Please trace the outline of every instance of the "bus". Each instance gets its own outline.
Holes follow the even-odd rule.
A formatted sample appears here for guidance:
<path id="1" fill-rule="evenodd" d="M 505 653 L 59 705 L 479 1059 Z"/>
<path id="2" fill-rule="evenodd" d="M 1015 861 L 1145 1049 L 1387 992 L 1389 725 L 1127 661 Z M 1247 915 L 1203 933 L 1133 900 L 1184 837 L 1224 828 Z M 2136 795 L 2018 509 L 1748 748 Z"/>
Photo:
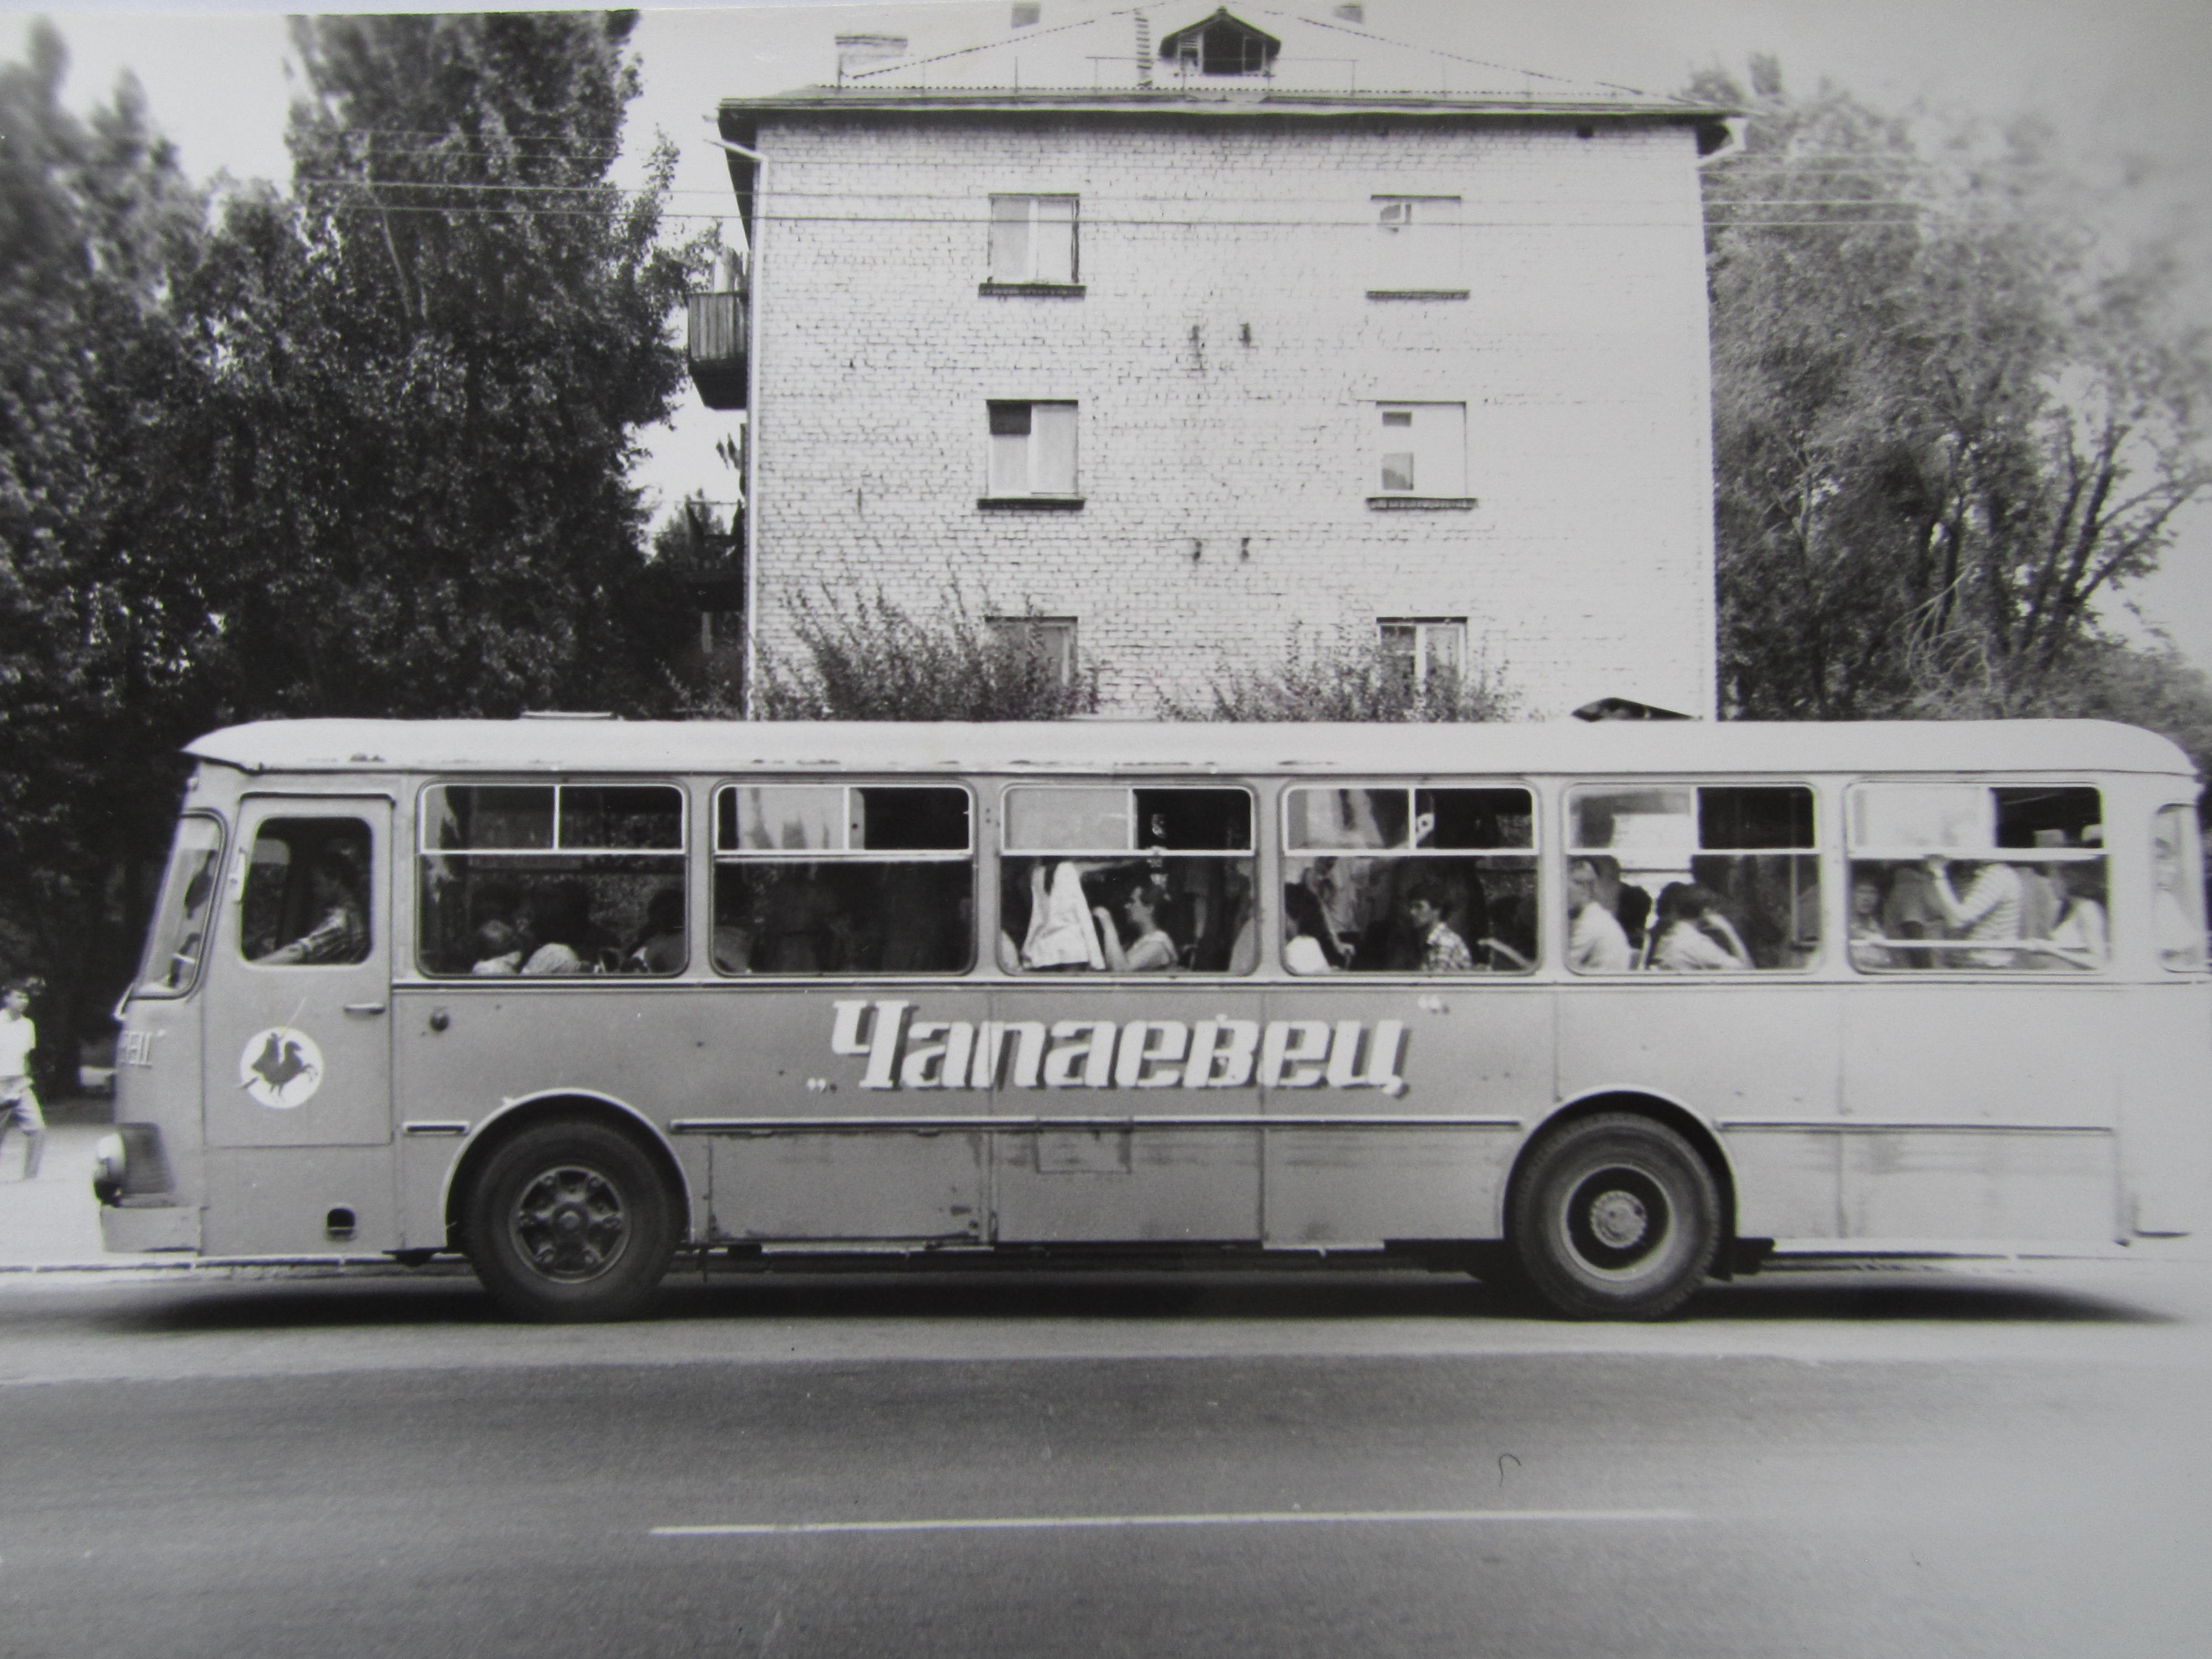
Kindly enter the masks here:
<path id="1" fill-rule="evenodd" d="M 493 721 L 264 721 L 200 738 L 141 969 L 119 1008 L 115 1126 L 95 1163 L 106 1247 L 216 1258 L 464 1256 L 501 1304 L 536 1319 L 613 1318 L 639 1310 L 678 1254 L 710 1266 L 1200 1261 L 1414 1266 L 1492 1278 L 1570 1317 L 1658 1318 L 1705 1284 L 1792 1257 L 2107 1253 L 2188 1233 L 2203 1190 L 2212 1020 L 2194 770 L 2167 740 L 2115 723 L 1300 725 L 650 723 L 568 715 Z"/>

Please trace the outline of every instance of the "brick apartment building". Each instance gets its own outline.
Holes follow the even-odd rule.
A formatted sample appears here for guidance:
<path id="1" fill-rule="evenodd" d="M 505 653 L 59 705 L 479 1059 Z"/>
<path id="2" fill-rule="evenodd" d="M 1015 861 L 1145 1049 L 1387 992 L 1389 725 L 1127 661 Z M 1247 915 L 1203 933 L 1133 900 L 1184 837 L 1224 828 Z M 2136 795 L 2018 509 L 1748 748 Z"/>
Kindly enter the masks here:
<path id="1" fill-rule="evenodd" d="M 1103 665 L 1107 707 L 1146 713 L 1163 692 L 1195 699 L 1225 662 L 1280 659 L 1289 638 L 1380 640 L 1416 672 L 1487 664 L 1540 719 L 1610 693 L 1702 716 L 1713 712 L 1713 568 L 1706 298 L 1698 160 L 1723 140 L 1725 111 L 1516 71 L 1376 37 L 1358 4 L 1310 9 L 1154 4 L 1075 16 L 1019 3 L 993 45 L 877 64 L 848 52 L 836 83 L 723 103 L 719 118 L 750 250 L 747 320 L 720 349 L 721 406 L 749 409 L 749 625 L 757 643 L 787 649 L 793 595 L 873 592 L 927 611 L 956 579 L 973 611 L 1044 617 L 1043 637 Z"/>

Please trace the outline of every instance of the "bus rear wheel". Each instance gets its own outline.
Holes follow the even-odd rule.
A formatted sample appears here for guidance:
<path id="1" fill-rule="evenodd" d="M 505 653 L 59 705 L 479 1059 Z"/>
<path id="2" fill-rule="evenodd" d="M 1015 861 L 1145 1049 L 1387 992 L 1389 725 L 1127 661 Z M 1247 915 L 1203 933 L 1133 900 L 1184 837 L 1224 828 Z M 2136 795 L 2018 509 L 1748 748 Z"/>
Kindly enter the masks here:
<path id="1" fill-rule="evenodd" d="M 465 1249 L 480 1280 L 497 1301 L 516 1315 L 544 1322 L 581 1322 L 625 1318 L 641 1308 L 665 1272 L 675 1246 L 674 1201 L 648 1157 L 631 1139 L 599 1122 L 562 1119 L 525 1129 L 493 1152 L 475 1183 L 462 1228 Z"/>
<path id="2" fill-rule="evenodd" d="M 1682 1136 L 1659 1122 L 1632 1114 L 1604 1114 L 1576 1121 L 1551 1132 L 1538 1143 L 1516 1181 L 1510 1230 L 1513 1259 L 1522 1283 L 1550 1308 L 1571 1318 L 1653 1320 L 1674 1312 L 1703 1284 L 1717 1251 L 1721 1204 L 1717 1182 L 1704 1160 Z"/>

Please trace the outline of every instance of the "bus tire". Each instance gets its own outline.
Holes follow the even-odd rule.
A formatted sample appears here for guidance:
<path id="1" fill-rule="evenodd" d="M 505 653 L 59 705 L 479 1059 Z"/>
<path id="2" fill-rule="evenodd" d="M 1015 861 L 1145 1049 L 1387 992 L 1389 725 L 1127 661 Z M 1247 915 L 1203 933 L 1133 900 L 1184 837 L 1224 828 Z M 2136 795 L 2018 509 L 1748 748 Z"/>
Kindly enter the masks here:
<path id="1" fill-rule="evenodd" d="M 493 1152 L 475 1184 L 462 1223 L 464 1249 L 482 1284 L 504 1308 L 524 1317 L 553 1323 L 629 1317 L 641 1308 L 664 1276 L 675 1247 L 675 1202 L 649 1158 L 629 1138 L 598 1122 L 563 1118 L 525 1129 Z"/>
<path id="2" fill-rule="evenodd" d="M 1705 1281 L 1718 1250 L 1721 1205 L 1717 1184 L 1703 1158 L 1681 1135 L 1660 1122 L 1634 1114 L 1612 1113 L 1579 1119 L 1548 1133 L 1535 1146 L 1516 1179 L 1509 1230 L 1513 1256 L 1523 1283 L 1550 1309 L 1570 1318 L 1656 1320 L 1676 1311 Z"/>

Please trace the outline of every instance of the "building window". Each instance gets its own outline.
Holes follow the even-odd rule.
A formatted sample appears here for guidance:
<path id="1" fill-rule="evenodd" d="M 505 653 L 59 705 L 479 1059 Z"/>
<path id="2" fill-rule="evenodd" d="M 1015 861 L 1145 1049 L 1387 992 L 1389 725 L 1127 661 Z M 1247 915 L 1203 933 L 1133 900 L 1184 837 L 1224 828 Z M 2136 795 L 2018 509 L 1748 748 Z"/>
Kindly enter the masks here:
<path id="1" fill-rule="evenodd" d="M 1024 284 L 1070 285 L 1078 282 L 1078 196 L 1072 195 L 993 195 L 990 199 L 989 279 L 994 285 Z"/>
<path id="2" fill-rule="evenodd" d="M 1036 662 L 1054 684 L 1064 687 L 1073 684 L 1076 661 L 1076 618 L 1025 615 L 987 617 L 987 625 L 994 641 L 1006 649 Z"/>
<path id="3" fill-rule="evenodd" d="M 1472 506 L 1465 498 L 1465 405 L 1462 404 L 1376 404 L 1370 432 L 1376 443 L 1371 501 L 1385 505 L 1393 498 Z"/>
<path id="4" fill-rule="evenodd" d="M 1007 500 L 1044 498 L 1068 501 L 1076 496 L 1076 402 L 993 402 L 988 404 L 989 453 L 988 499 Z"/>
<path id="5" fill-rule="evenodd" d="M 1224 8 L 1203 21 L 1164 37 L 1158 52 L 1162 60 L 1175 64 L 1180 73 L 1213 76 L 1268 75 L 1281 46 L 1280 40 L 1230 15 Z"/>
<path id="6" fill-rule="evenodd" d="M 1461 269 L 1459 236 L 1461 198 L 1437 196 L 1377 196 L 1372 198 L 1379 238 L 1368 296 L 1374 299 L 1464 300 L 1469 296 Z"/>
<path id="7" fill-rule="evenodd" d="M 1398 684 L 1421 698 L 1433 691 L 1449 696 L 1457 687 L 1465 659 L 1466 623 L 1462 618 L 1383 618 L 1378 622 L 1379 643 L 1386 668 Z"/>

